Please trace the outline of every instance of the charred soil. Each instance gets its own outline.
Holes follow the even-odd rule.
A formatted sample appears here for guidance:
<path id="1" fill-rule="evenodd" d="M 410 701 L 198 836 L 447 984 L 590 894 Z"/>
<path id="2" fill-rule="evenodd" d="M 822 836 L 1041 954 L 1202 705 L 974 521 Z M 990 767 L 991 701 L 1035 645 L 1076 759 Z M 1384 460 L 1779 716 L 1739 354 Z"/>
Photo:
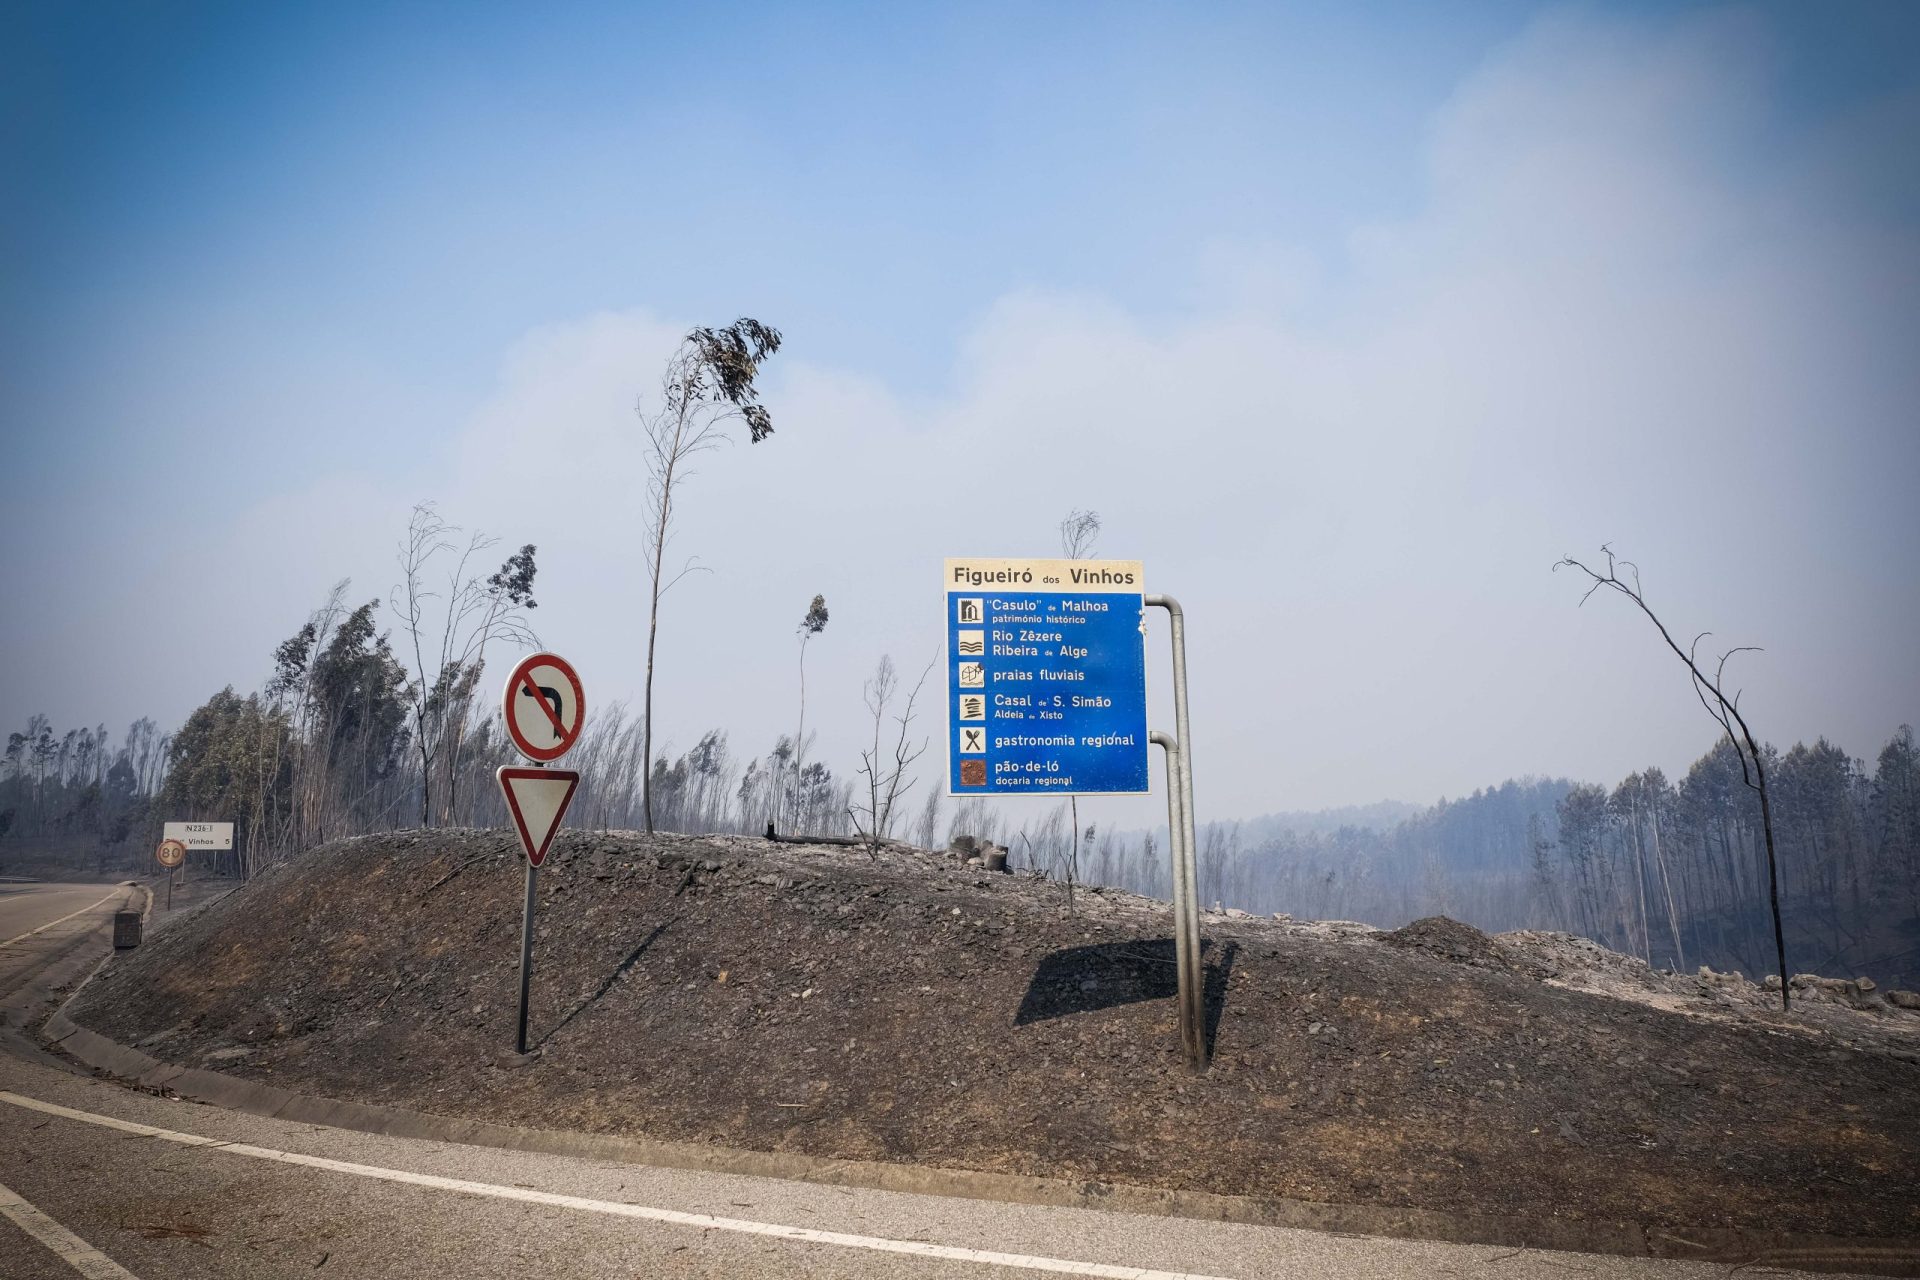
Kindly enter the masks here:
<path id="1" fill-rule="evenodd" d="M 1814 1003 L 1782 1016 L 1775 996 L 1723 977 L 1675 978 L 1561 934 L 1485 935 L 1450 920 L 1424 921 L 1387 935 L 1361 926 L 1208 915 L 1204 923 L 1213 1069 L 1194 1076 L 1178 1055 L 1169 908 L 1121 891 L 1082 891 L 1070 917 L 1057 884 L 965 866 L 945 855 L 769 843 L 749 838 L 563 833 L 541 874 L 530 1065 L 510 1065 L 523 871 L 512 839 L 499 831 L 434 831 L 361 838 L 331 845 L 181 920 L 103 971 L 69 1012 L 82 1025 L 169 1062 L 215 1069 L 308 1093 L 509 1124 L 1243 1195 L 1498 1214 L 1886 1237 L 1920 1233 L 1920 1012 Z"/>

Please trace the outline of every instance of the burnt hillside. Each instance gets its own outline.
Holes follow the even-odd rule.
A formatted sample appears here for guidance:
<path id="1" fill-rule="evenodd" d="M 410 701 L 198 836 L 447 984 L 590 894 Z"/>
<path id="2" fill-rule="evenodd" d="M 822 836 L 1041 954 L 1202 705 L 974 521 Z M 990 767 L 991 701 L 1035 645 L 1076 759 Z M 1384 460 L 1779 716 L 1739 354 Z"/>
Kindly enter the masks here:
<path id="1" fill-rule="evenodd" d="M 566 832 L 543 874 L 532 1022 L 538 1061 L 510 1066 L 522 871 L 512 839 L 502 832 L 455 830 L 357 838 L 322 848 L 170 928 L 104 970 L 70 1012 L 79 1023 L 170 1062 L 214 1068 L 301 1091 L 522 1125 L 1251 1195 L 1598 1220 L 1888 1236 L 1920 1233 L 1920 1017 L 1869 991 L 1813 989 L 1788 1018 L 1754 988 L 1726 977 L 1674 979 L 1560 934 L 1488 936 L 1449 921 L 1425 921 L 1388 935 L 1359 926 L 1208 915 L 1204 927 L 1217 1060 L 1208 1075 L 1190 1075 L 1177 1053 L 1167 907 L 1123 892 L 1082 890 L 1071 918 L 1057 884 L 987 872 L 942 854 L 772 844 L 749 838 Z"/>

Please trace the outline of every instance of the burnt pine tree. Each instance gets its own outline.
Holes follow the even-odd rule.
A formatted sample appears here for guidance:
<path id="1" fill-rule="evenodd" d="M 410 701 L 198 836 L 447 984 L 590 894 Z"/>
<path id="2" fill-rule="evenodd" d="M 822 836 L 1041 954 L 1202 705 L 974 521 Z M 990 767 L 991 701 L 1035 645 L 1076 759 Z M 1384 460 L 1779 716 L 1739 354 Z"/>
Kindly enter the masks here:
<path id="1" fill-rule="evenodd" d="M 654 831 L 652 762 L 653 692 L 660 602 L 666 591 L 697 566 L 690 560 L 668 578 L 664 571 L 664 554 L 672 533 L 676 488 L 688 475 L 691 458 L 720 444 L 722 426 L 737 419 L 746 422 L 752 444 L 765 439 L 774 432 L 769 412 L 760 402 L 756 377 L 765 360 L 780 348 L 780 332 L 745 316 L 722 328 L 695 328 L 687 334 L 668 361 L 662 376 L 657 407 L 637 406 L 647 444 L 648 520 L 645 530 L 646 565 L 649 578 L 649 623 L 643 705 L 643 815 L 647 832 Z"/>

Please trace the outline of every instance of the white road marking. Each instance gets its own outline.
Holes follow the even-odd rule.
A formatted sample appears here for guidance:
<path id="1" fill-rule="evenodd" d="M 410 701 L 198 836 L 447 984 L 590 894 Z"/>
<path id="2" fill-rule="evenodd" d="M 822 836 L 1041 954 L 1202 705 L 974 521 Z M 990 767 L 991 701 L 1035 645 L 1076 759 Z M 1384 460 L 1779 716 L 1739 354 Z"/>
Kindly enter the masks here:
<path id="1" fill-rule="evenodd" d="M 5 1185 L 0 1184 L 0 1213 L 38 1241 L 88 1280 L 138 1280 L 133 1275 L 23 1199 Z"/>
<path id="2" fill-rule="evenodd" d="M 95 903 L 70 913 L 56 920 L 48 922 L 34 929 L 0 942 L 0 949 L 35 935 L 94 909 L 110 900 L 119 894 L 121 888 L 117 888 L 114 892 L 107 895 Z"/>
<path id="3" fill-rule="evenodd" d="M 173 1131 L 74 1109 L 0 1090 L 0 1102 L 63 1118 L 191 1147 L 209 1147 L 224 1153 L 396 1183 L 690 1227 L 734 1232 L 795 1241 L 1108 1280 L 1225 1280 L 1220 1277 L 998 1252 L 774 1224 L 537 1191 L 341 1161 Z"/>

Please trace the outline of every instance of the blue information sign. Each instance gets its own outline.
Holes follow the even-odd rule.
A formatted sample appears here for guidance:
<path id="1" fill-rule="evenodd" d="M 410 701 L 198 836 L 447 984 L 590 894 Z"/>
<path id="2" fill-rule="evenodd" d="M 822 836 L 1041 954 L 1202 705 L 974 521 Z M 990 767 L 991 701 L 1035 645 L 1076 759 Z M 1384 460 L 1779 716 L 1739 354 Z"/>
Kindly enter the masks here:
<path id="1" fill-rule="evenodd" d="M 1138 561 L 1032 560 L 984 558 L 946 560 L 946 617 L 951 795 L 1135 794 L 1149 791 L 1142 568 Z"/>

